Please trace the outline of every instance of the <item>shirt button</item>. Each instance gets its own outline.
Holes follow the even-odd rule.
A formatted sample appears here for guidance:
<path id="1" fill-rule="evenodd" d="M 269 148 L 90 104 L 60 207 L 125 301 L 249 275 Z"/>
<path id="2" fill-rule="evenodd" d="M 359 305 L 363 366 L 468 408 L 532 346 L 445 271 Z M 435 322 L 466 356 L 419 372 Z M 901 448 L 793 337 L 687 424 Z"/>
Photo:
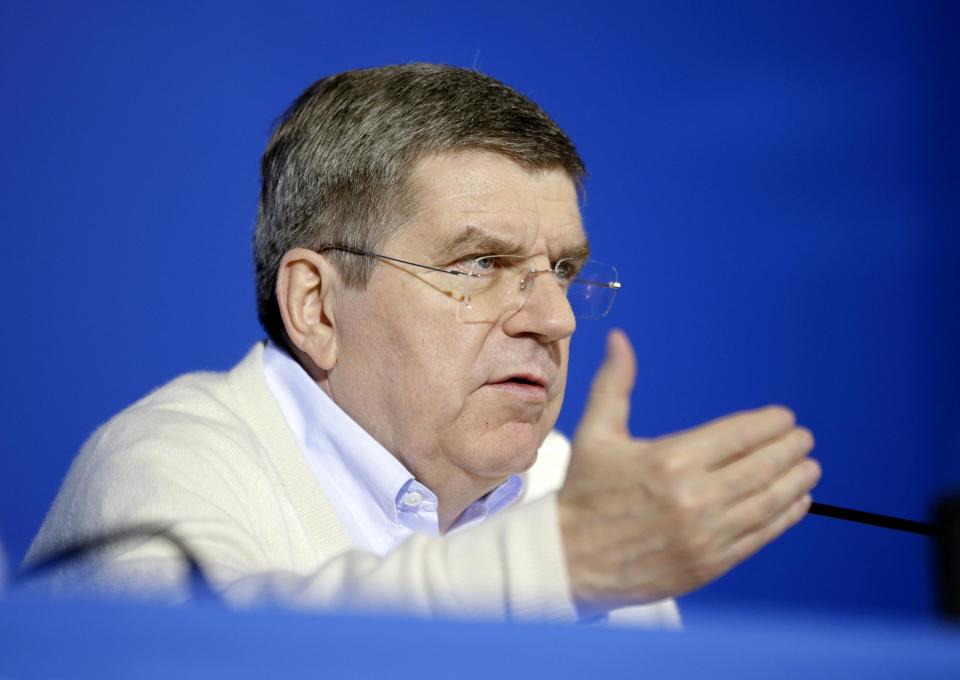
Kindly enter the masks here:
<path id="1" fill-rule="evenodd" d="M 423 497 L 421 493 L 414 491 L 405 494 L 402 499 L 403 504 L 408 507 L 417 507 L 423 502 Z"/>

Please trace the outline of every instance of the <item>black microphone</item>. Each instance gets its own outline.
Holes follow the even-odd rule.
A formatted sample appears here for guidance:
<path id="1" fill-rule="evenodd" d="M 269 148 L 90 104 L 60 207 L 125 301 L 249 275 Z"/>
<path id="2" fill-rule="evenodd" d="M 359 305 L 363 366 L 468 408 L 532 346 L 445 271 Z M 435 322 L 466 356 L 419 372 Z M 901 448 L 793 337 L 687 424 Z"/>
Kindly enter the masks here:
<path id="1" fill-rule="evenodd" d="M 941 527 L 935 524 L 921 522 L 880 514 L 851 509 L 817 502 L 813 502 L 809 510 L 811 514 L 845 520 L 912 533 L 936 537 L 942 534 Z"/>
<path id="2" fill-rule="evenodd" d="M 960 620 L 960 494 L 943 499 L 936 507 L 936 523 L 929 523 L 916 521 L 880 514 L 861 511 L 817 502 L 812 503 L 809 512 L 817 515 L 861 523 L 935 538 L 935 566 L 938 585 L 938 606 L 941 614 L 950 619 Z"/>

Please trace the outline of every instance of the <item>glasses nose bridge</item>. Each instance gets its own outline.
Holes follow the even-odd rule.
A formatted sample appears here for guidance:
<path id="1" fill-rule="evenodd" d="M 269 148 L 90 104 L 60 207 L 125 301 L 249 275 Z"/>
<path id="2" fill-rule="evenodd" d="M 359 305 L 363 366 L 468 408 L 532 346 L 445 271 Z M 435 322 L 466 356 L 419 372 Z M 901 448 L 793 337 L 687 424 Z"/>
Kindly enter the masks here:
<path id="1" fill-rule="evenodd" d="M 513 316 L 523 310 L 531 310 L 523 317 L 527 321 L 520 322 L 522 328 L 536 328 L 538 332 L 554 337 L 567 337 L 572 333 L 576 324 L 567 289 L 557 277 L 557 273 L 554 267 L 538 269 L 531 260 L 525 263 L 525 268 L 521 273 L 519 284 L 519 299 L 507 319 L 520 318 Z M 532 296 L 535 279 L 542 274 L 551 274 L 554 285 L 547 284 L 545 288 L 541 285 L 537 296 Z M 532 297 L 537 298 L 531 303 Z M 507 323 L 517 323 L 515 320 Z"/>
<path id="2" fill-rule="evenodd" d="M 553 268 L 537 269 L 531 260 L 525 263 L 525 269 L 522 270 L 519 282 L 519 289 L 525 298 L 528 297 L 533 286 L 533 282 L 538 275 L 549 273 L 553 275 L 556 281 L 556 272 Z"/>
<path id="3" fill-rule="evenodd" d="M 542 274 L 551 274 L 551 277 L 556 285 L 556 290 L 552 293 L 547 293 L 545 288 L 541 295 L 546 294 L 551 298 L 558 293 L 562 299 L 569 303 L 566 289 L 557 278 L 557 270 L 553 267 L 549 267 L 541 269 L 537 269 L 532 259 L 525 263 L 525 269 L 522 274 L 519 286 L 520 296 L 520 309 L 526 306 L 531 297 L 535 279 Z"/>

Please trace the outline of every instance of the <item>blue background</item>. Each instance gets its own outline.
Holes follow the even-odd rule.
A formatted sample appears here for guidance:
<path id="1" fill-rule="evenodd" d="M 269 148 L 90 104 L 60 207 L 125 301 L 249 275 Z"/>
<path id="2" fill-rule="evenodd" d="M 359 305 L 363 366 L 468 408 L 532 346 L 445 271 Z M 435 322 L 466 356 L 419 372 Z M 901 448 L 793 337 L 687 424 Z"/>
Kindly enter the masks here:
<path id="1" fill-rule="evenodd" d="M 824 473 L 817 500 L 922 519 L 942 492 L 960 488 L 958 199 L 958 11 L 951 2 L 659 3 L 317 3 L 276 1 L 268 3 L 4 3 L 0 9 L 2 256 L 3 379 L 0 439 L 0 531 L 12 562 L 21 558 L 78 447 L 97 425 L 152 388 L 189 369 L 228 369 L 257 338 L 250 245 L 258 184 L 258 160 L 272 120 L 312 80 L 344 69 L 418 60 L 476 67 L 522 90 L 546 108 L 574 138 L 590 170 L 584 214 L 596 257 L 619 266 L 625 286 L 609 320 L 579 328 L 561 429 L 573 431 L 609 326 L 626 328 L 641 360 L 631 425 L 636 435 L 658 435 L 730 412 L 774 401 L 789 404 L 815 433 Z M 929 541 L 811 516 L 777 543 L 690 599 L 742 608 L 780 606 L 926 616 L 934 604 Z"/>

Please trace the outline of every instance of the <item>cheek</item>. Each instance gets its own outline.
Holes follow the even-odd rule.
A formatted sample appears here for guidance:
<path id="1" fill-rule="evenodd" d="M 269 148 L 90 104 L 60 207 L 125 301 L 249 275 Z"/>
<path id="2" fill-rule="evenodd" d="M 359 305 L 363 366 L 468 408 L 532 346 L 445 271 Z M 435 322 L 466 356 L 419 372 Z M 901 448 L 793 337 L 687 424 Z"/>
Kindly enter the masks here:
<path id="1" fill-rule="evenodd" d="M 420 315 L 412 324 L 392 323 L 385 330 L 376 346 L 371 347 L 374 354 L 384 356 L 389 369 L 381 363 L 380 374 L 370 376 L 373 380 L 395 394 L 398 403 L 415 407 L 419 418 L 437 427 L 458 417 L 473 388 L 480 379 L 477 375 L 477 347 L 481 345 L 476 338 L 461 332 L 462 328 L 454 318 L 442 317 L 438 319 L 436 313 Z"/>

